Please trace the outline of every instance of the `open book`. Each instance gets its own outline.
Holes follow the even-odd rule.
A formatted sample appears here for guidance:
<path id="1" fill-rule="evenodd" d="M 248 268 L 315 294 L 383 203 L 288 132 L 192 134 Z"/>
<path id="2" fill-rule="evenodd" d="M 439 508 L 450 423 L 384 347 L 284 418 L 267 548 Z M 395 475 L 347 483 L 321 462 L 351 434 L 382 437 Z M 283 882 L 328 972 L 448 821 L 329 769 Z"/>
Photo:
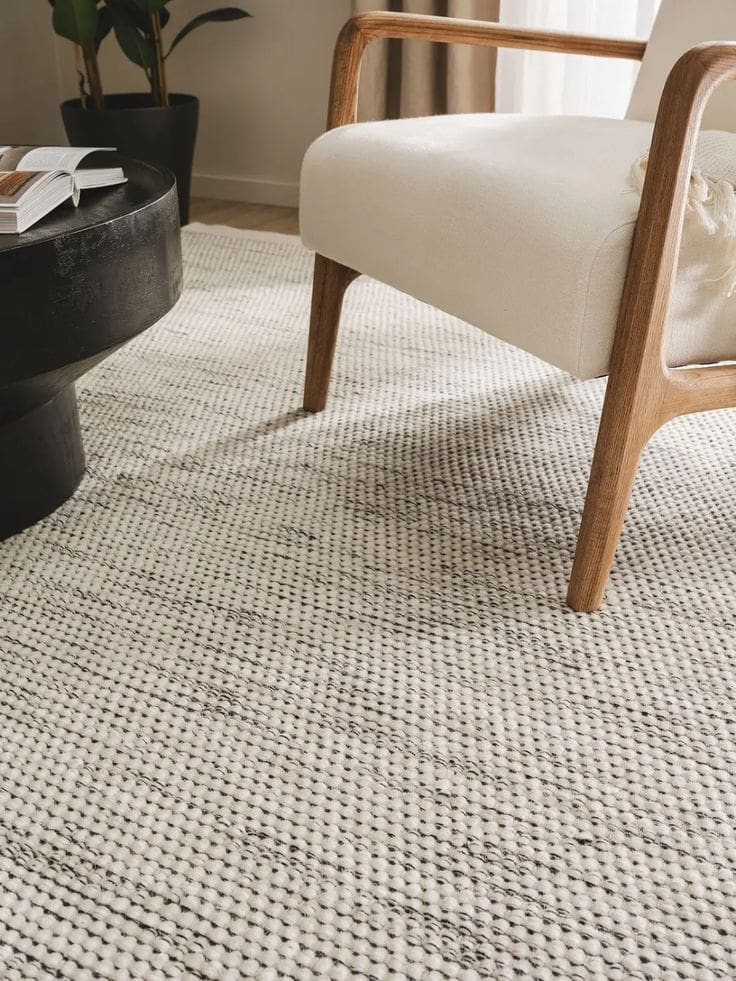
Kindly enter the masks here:
<path id="1" fill-rule="evenodd" d="M 121 167 L 101 168 L 80 168 L 80 164 L 90 154 L 108 148 L 0 146 L 0 233 L 19 233 L 30 227 L 59 205 L 70 198 L 76 206 L 81 189 L 107 187 L 125 182 L 126 178 Z"/>

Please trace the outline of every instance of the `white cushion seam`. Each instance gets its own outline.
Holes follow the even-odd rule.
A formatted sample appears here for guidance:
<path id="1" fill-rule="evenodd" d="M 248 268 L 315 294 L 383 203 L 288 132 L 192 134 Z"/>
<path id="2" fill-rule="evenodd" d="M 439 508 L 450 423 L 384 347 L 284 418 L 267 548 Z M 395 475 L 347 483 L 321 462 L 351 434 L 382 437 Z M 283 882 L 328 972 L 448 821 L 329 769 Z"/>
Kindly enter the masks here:
<path id="1" fill-rule="evenodd" d="M 592 260 L 589 273 L 581 325 L 576 364 L 578 375 L 580 378 L 581 361 L 582 349 L 586 331 L 586 327 L 592 282 L 595 266 L 601 253 L 611 238 L 621 230 L 629 226 L 636 224 L 637 218 L 621 223 L 607 234 L 597 250 Z M 617 312 L 617 322 L 620 309 L 620 304 Z"/>

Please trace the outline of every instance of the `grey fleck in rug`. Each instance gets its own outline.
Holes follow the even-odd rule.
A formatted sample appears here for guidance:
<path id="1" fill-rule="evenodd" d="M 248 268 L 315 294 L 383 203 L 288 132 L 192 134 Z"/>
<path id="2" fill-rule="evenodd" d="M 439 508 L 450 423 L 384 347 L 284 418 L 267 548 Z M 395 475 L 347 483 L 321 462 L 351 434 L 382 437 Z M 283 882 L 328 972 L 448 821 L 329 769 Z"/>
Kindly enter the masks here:
<path id="1" fill-rule="evenodd" d="M 77 495 L 52 517 L 0 546 L 0 975 L 1 979 L 417 979 L 708 979 L 736 977 L 736 510 L 734 503 L 736 412 L 681 419 L 660 432 L 645 455 L 605 609 L 592 617 L 570 613 L 563 600 L 595 434 L 603 385 L 578 382 L 433 310 L 366 279 L 349 289 L 329 411 L 309 418 L 299 413 L 311 261 L 296 240 L 197 227 L 185 232 L 187 292 L 164 321 L 87 376 L 79 390 L 90 467 Z"/>

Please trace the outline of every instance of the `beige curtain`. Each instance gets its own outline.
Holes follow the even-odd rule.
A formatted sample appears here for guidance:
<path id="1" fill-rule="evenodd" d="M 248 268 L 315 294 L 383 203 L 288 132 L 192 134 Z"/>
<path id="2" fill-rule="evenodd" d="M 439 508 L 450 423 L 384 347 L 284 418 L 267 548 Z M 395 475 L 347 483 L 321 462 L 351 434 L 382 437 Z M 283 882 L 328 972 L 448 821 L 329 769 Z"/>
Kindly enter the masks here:
<path id="1" fill-rule="evenodd" d="M 416 41 L 392 41 L 370 44 L 363 63 L 358 117 L 363 120 L 426 115 L 439 113 L 491 111 L 494 107 L 496 49 L 458 45 L 432 44 Z M 352 0 L 355 12 L 378 9 L 440 15 L 492 21 L 498 21 L 500 0 Z"/>

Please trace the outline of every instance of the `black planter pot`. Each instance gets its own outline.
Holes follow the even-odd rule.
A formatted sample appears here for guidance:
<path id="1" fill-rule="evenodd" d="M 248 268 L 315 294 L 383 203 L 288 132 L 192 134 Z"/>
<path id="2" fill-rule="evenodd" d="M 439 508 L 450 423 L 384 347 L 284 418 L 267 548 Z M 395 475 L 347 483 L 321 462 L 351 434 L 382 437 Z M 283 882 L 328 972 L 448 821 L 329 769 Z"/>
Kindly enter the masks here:
<path id="1" fill-rule="evenodd" d="M 106 95 L 104 109 L 82 108 L 79 98 L 62 103 L 61 111 L 66 133 L 71 145 L 117 147 L 122 154 L 172 171 L 176 177 L 181 223 L 186 224 L 189 219 L 189 203 L 193 158 L 198 123 L 199 101 L 195 96 L 175 94 L 170 96 L 170 106 L 154 106 L 150 94 L 136 94 Z"/>

